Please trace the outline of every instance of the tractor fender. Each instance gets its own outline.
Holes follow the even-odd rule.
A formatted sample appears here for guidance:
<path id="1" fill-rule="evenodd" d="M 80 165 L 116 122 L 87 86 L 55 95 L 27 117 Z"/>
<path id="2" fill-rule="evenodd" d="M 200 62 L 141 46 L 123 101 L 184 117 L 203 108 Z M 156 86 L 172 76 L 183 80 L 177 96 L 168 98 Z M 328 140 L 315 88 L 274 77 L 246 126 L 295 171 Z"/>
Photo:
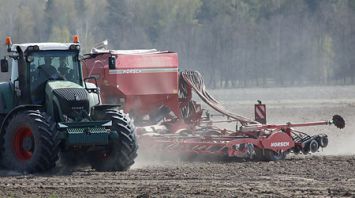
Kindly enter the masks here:
<path id="1" fill-rule="evenodd" d="M 103 104 L 105 105 L 99 104 L 101 105 L 96 105 L 92 107 L 91 108 L 90 112 L 91 116 L 96 118 L 97 119 L 101 119 L 103 118 L 105 114 L 105 110 L 113 109 L 118 111 L 121 110 L 121 106 L 119 105 L 115 105 Z"/>
<path id="2" fill-rule="evenodd" d="M 5 123 L 13 116 L 11 115 L 15 115 L 17 112 L 27 110 L 37 110 L 43 108 L 43 106 L 41 105 L 32 105 L 28 104 L 30 105 L 20 105 L 14 108 L 8 113 L 6 115 L 2 123 L 1 122 L 0 134 L 2 134 L 5 129 L 4 130 Z"/>
<path id="3" fill-rule="evenodd" d="M 0 112 L 1 114 L 5 114 L 11 110 L 15 105 L 15 99 L 14 94 L 15 96 L 13 84 L 10 82 L 3 82 L 1 83 L 0 84 Z"/>
<path id="4" fill-rule="evenodd" d="M 115 104 L 116 105 L 110 104 L 98 104 L 100 105 L 96 105 L 92 107 L 91 106 L 91 111 L 101 111 L 109 109 L 114 109 L 121 110 L 122 108 L 122 106 L 118 104 L 117 105 Z"/>

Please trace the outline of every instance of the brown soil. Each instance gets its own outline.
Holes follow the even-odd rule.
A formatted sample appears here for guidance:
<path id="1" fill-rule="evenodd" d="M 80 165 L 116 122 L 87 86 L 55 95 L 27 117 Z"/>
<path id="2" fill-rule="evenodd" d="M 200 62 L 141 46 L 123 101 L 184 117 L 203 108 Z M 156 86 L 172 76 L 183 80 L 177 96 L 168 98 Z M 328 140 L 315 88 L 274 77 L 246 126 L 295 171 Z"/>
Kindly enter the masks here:
<path id="1" fill-rule="evenodd" d="M 213 197 L 224 196 L 228 197 L 237 196 L 271 196 L 275 197 L 306 196 L 355 196 L 355 156 L 349 156 L 338 157 L 332 156 L 314 156 L 312 157 L 292 157 L 284 161 L 276 162 L 208 162 L 204 161 L 192 162 L 171 161 L 158 163 L 142 168 L 133 169 L 126 172 L 102 173 L 85 168 L 68 173 L 49 175 L 4 176 L 0 180 L 0 196 L 13 197 L 116 197 L 128 197 L 135 196 L 140 197 L 161 196 L 204 197 L 208 196 Z"/>
<path id="2" fill-rule="evenodd" d="M 176 160 L 162 161 L 143 161 L 141 157 L 130 171 L 124 172 L 97 172 L 85 167 L 69 172 L 59 168 L 50 173 L 35 175 L 19 175 L 14 172 L 0 171 L 0 197 L 155 197 L 159 196 L 186 197 L 246 197 L 255 196 L 278 197 L 323 197 L 327 196 L 344 197 L 355 197 L 355 137 L 353 133 L 354 125 L 351 121 L 355 119 L 355 100 L 350 97 L 344 96 L 344 100 L 337 94 L 330 94 L 337 96 L 336 100 L 332 100 L 332 96 L 322 96 L 323 101 L 316 101 L 317 96 L 306 101 L 299 99 L 295 101 L 281 101 L 268 105 L 268 111 L 269 121 L 278 123 L 312 121 L 328 119 L 335 113 L 343 115 L 347 123 L 346 129 L 340 131 L 333 126 L 309 127 L 306 131 L 310 133 L 327 133 L 329 137 L 329 146 L 315 155 L 299 156 L 289 155 L 286 160 L 277 162 L 238 162 L 230 160 L 203 160 L 191 162 Z M 226 101 L 232 110 L 252 117 L 252 103 L 245 99 L 244 104 L 240 105 Z M 353 87 L 349 87 L 347 94 L 353 92 Z"/>

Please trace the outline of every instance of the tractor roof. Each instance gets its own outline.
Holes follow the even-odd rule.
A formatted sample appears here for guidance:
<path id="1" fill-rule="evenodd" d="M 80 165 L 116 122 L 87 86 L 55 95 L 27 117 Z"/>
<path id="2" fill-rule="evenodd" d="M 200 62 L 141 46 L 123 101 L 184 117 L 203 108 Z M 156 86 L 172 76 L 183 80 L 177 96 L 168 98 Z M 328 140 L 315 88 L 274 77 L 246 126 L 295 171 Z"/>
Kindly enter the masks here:
<path id="1" fill-rule="evenodd" d="M 30 46 L 39 46 L 39 50 L 68 50 L 71 45 L 75 44 L 77 43 L 57 43 L 49 42 L 45 43 L 30 43 L 14 44 L 11 46 L 11 50 L 15 52 L 18 45 L 20 47 L 22 51 L 24 51 Z"/>
<path id="2" fill-rule="evenodd" d="M 94 48 L 91 50 L 91 54 L 108 54 L 106 53 L 117 54 L 150 54 L 167 53 L 169 52 L 167 51 L 160 51 L 156 49 L 145 49 L 127 50 L 116 50 L 98 49 Z"/>

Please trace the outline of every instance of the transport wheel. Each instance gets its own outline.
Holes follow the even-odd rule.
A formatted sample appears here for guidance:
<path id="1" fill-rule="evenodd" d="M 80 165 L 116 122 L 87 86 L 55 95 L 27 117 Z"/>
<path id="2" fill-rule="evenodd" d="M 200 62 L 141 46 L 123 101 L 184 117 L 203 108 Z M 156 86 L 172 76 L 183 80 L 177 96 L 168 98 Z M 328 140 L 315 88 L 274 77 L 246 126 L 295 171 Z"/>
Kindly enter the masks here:
<path id="1" fill-rule="evenodd" d="M 319 146 L 320 146 L 324 148 L 324 147 L 328 147 L 327 146 L 329 142 L 329 141 L 327 136 L 323 136 L 319 138 Z"/>
<path id="2" fill-rule="evenodd" d="M 318 142 L 314 139 L 309 143 L 310 150 L 313 154 L 314 153 L 318 151 L 319 147 L 319 146 Z"/>
<path id="3" fill-rule="evenodd" d="M 277 152 L 270 150 L 264 150 L 264 160 L 267 161 L 276 161 L 283 160 L 285 159 L 287 154 L 284 152 Z"/>
<path id="4" fill-rule="evenodd" d="M 130 119 L 129 116 L 121 111 L 111 110 L 110 109 L 105 111 L 105 118 L 109 120 L 110 119 L 112 120 L 112 124 L 111 129 L 118 133 L 118 139 L 112 140 L 106 149 L 102 151 L 98 151 L 93 153 L 89 158 L 90 163 L 93 169 L 100 171 L 122 171 L 129 170 L 130 166 L 134 164 L 134 161 L 137 156 L 137 151 L 138 147 L 135 134 L 135 128 L 133 124 L 133 120 Z"/>
<path id="5" fill-rule="evenodd" d="M 56 160 L 58 159 L 58 152 L 56 140 L 57 132 L 55 128 L 55 123 L 50 121 L 50 117 L 49 117 L 37 110 L 25 110 L 27 111 L 20 112 L 14 115 L 7 123 L 5 129 L 5 133 L 2 137 L 3 144 L 1 145 L 2 159 L 2 163 L 7 169 L 30 173 L 45 171 L 55 167 Z"/>

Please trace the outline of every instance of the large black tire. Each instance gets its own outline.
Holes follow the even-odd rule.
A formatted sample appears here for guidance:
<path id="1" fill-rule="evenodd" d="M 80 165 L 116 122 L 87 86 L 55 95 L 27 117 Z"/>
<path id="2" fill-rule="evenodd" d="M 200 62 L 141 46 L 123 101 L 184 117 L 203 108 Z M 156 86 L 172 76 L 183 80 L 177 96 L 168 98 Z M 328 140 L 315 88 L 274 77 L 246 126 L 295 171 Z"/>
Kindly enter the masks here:
<path id="1" fill-rule="evenodd" d="M 130 166 L 134 164 L 134 161 L 137 156 L 137 151 L 138 147 L 135 134 L 135 128 L 133 124 L 133 120 L 130 119 L 129 116 L 122 111 L 118 111 L 111 109 L 104 111 L 104 119 L 112 120 L 112 125 L 111 130 L 117 131 L 118 135 L 118 139 L 111 141 L 107 148 L 103 151 L 94 152 L 89 159 L 92 168 L 98 171 L 122 171 L 129 170 Z M 101 119 L 103 118 L 97 117 L 95 119 Z"/>
<path id="2" fill-rule="evenodd" d="M 54 167 L 58 158 L 57 137 L 57 131 L 55 127 L 55 123 L 51 121 L 50 117 L 43 113 L 37 110 L 24 110 L 26 111 L 21 111 L 14 115 L 6 124 L 4 134 L 1 136 L 2 140 L 1 150 L 2 156 L 2 163 L 7 169 L 30 173 L 46 171 Z"/>

